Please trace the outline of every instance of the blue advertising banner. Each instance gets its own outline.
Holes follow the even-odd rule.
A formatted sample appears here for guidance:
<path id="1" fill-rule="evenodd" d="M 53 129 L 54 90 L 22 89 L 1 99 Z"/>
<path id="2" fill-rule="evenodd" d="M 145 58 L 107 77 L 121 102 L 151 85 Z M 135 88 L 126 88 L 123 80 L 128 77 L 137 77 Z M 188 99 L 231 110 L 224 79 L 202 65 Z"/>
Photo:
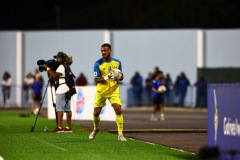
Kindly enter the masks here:
<path id="1" fill-rule="evenodd" d="M 208 87 L 208 146 L 218 146 L 221 154 L 220 159 L 224 160 L 231 159 L 240 160 L 240 82 L 235 84 L 209 84 Z"/>

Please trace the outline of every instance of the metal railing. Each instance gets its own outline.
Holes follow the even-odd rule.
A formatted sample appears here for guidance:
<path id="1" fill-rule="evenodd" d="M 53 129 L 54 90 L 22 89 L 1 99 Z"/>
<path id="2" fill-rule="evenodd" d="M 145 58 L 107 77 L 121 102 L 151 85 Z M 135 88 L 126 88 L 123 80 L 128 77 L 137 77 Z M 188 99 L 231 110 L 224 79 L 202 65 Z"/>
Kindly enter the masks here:
<path id="1" fill-rule="evenodd" d="M 136 106 L 134 102 L 134 98 L 132 88 L 133 87 L 129 84 L 124 84 L 120 86 L 121 92 L 122 103 L 127 107 Z M 187 90 L 186 97 L 185 96 L 184 106 L 187 107 L 195 107 L 196 97 L 196 87 L 194 86 L 189 86 Z M 165 106 L 176 106 L 178 103 L 179 97 L 174 90 L 173 87 L 169 87 L 171 88 L 169 92 L 169 97 L 165 95 L 164 102 L 165 100 Z M 148 98 L 145 88 L 143 88 L 142 97 L 141 106 L 149 106 Z"/>
<path id="2" fill-rule="evenodd" d="M 27 92 L 23 90 L 22 86 L 12 85 L 11 90 L 11 95 L 8 106 L 10 107 L 12 106 L 16 106 L 16 96 L 17 98 L 16 91 L 18 87 L 20 87 L 22 91 L 21 97 L 22 101 L 22 105 L 18 107 L 25 107 L 31 105 L 32 101 L 32 97 L 30 91 L 28 92 L 29 98 L 27 102 L 26 97 Z M 135 106 L 134 105 L 133 99 L 132 86 L 129 84 L 121 84 L 120 87 L 120 94 L 122 102 L 122 106 L 125 107 Z M 194 86 L 189 86 L 187 92 L 185 99 L 184 106 L 189 107 L 195 107 L 196 95 L 196 87 Z M 174 106 L 176 103 L 178 97 L 175 94 L 173 88 L 170 92 L 170 102 L 165 106 Z M 148 106 L 147 101 L 145 89 L 143 89 L 142 98 L 142 106 Z M 48 105 L 47 104 L 48 100 L 47 99 L 47 92 L 46 94 L 43 103 L 43 107 Z M 0 97 L 0 106 L 4 106 L 3 103 L 3 95 L 1 92 Z M 44 90 L 45 92 L 46 86 L 46 85 L 45 83 Z"/>

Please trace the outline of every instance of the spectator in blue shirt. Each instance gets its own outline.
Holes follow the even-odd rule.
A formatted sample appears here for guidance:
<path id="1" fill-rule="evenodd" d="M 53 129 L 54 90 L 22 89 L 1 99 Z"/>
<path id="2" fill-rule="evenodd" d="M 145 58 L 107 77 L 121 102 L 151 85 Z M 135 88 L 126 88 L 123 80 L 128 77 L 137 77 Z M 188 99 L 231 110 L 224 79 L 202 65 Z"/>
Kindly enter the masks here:
<path id="1" fill-rule="evenodd" d="M 152 77 L 153 75 L 150 71 L 148 75 L 148 76 L 145 80 L 145 87 L 147 102 L 147 106 L 151 106 L 152 104 Z"/>
<path id="2" fill-rule="evenodd" d="M 133 91 L 135 104 L 133 105 L 137 106 L 141 106 L 142 101 L 142 97 L 143 85 L 142 86 L 143 79 L 139 72 L 135 72 L 135 74 L 132 78 L 131 80 L 132 88 Z"/>
<path id="3" fill-rule="evenodd" d="M 202 108 L 207 107 L 207 83 L 204 79 L 203 76 L 199 76 L 197 82 L 195 82 L 194 86 L 195 86 L 197 90 L 196 91 L 196 107 L 200 107 Z"/>
<path id="4" fill-rule="evenodd" d="M 181 72 L 175 83 L 175 88 L 176 86 L 178 97 L 179 95 L 179 100 L 177 104 L 179 106 L 184 106 L 185 100 L 185 99 L 187 92 L 188 87 L 190 84 L 190 83 L 184 72 Z"/>
<path id="5" fill-rule="evenodd" d="M 172 105 L 173 101 L 172 103 L 172 90 L 173 86 L 171 77 L 169 73 L 167 73 L 165 79 L 165 84 L 167 91 L 166 89 L 165 96 L 165 102 L 164 100 L 166 106 L 167 104 L 168 106 Z"/>
<path id="6" fill-rule="evenodd" d="M 41 76 L 39 75 L 35 75 L 35 77 L 34 81 L 32 85 L 32 98 L 33 96 L 32 112 L 33 114 L 37 114 L 39 110 L 39 108 L 41 104 L 40 105 L 42 98 L 43 82 L 42 83 Z"/>

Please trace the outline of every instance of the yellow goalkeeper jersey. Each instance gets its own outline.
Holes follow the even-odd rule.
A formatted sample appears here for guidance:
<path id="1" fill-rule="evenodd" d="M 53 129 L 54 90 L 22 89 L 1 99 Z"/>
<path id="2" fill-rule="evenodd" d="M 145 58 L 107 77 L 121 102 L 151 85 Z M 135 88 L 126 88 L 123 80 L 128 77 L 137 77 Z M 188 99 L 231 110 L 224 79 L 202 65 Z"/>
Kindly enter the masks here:
<path id="1" fill-rule="evenodd" d="M 122 71 L 122 68 L 121 61 L 113 57 L 111 61 L 106 61 L 102 58 L 98 60 L 94 63 L 94 78 L 99 78 L 107 76 L 109 72 L 113 69 L 120 69 L 118 70 Z M 109 79 L 105 82 L 107 83 L 98 83 L 97 86 L 97 92 L 102 93 L 100 94 L 104 95 L 110 94 L 118 88 L 118 82 L 111 79 Z"/>

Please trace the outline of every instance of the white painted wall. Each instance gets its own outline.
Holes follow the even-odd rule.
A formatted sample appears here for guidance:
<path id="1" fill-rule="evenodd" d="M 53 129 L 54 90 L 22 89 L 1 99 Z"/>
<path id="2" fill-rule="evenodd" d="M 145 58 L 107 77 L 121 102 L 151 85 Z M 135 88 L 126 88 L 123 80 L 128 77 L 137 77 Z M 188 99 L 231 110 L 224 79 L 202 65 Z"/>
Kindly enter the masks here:
<path id="1" fill-rule="evenodd" d="M 111 31 L 105 30 L 84 30 L 62 31 L 31 31 L 23 32 L 23 67 L 18 70 L 22 70 L 23 78 L 29 72 L 33 72 L 35 68 L 38 68 L 37 63 L 38 59 L 50 60 L 59 51 L 63 51 L 73 56 L 74 61 L 71 67 L 77 77 L 81 71 L 87 76 L 89 83 L 93 84 L 93 65 L 95 61 L 101 57 L 100 46 L 107 41 L 111 41 L 113 49 L 113 56 L 120 59 L 123 64 L 123 69 L 125 76 L 124 84 L 128 84 L 135 71 L 139 71 L 145 79 L 147 74 L 157 66 L 166 73 L 170 73 L 174 82 L 179 72 L 184 71 L 189 78 L 192 85 L 196 80 L 199 52 L 198 43 L 199 45 L 198 30 L 192 30 L 115 30 Z M 239 58 L 240 60 L 240 30 L 204 30 L 204 51 L 206 51 L 201 64 L 207 67 L 240 67 Z M 0 75 L 7 69 L 12 75 L 13 83 L 16 84 L 16 32 L 2 31 L 0 34 Z M 16 102 L 16 86 L 14 86 L 11 100 Z M 125 96 L 127 86 L 123 86 L 122 92 L 124 92 L 123 101 L 125 100 Z M 47 81 L 47 73 L 43 72 L 44 79 Z M 2 93 L 0 96 L 0 102 L 2 102 Z"/>
<path id="2" fill-rule="evenodd" d="M 237 30 L 206 30 L 206 67 L 240 67 L 240 29 L 235 29 Z"/>
<path id="3" fill-rule="evenodd" d="M 197 56 L 197 37 L 196 30 L 136 30 L 129 30 L 127 31 L 113 31 L 113 39 L 114 55 L 123 61 L 123 68 L 125 75 L 125 82 L 129 83 L 132 76 L 134 75 L 135 71 L 139 71 L 141 75 L 145 78 L 147 77 L 148 73 L 153 71 L 156 65 L 157 66 L 166 73 L 170 73 L 174 81 L 178 74 L 183 70 L 189 78 L 192 84 L 196 78 Z"/>

